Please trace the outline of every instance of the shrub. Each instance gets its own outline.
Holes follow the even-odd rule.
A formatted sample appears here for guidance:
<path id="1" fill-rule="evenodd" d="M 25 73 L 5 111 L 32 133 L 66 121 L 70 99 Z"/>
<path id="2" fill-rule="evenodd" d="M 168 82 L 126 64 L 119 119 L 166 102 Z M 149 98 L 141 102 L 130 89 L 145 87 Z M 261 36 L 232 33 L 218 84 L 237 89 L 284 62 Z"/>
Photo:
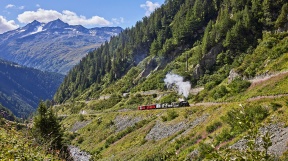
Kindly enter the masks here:
<path id="1" fill-rule="evenodd" d="M 206 156 L 210 154 L 214 151 L 214 148 L 209 144 L 205 144 L 207 143 L 200 142 L 199 147 L 199 155 L 200 153 L 199 158 L 201 161 Z"/>
<path id="2" fill-rule="evenodd" d="M 161 116 L 162 121 L 165 122 L 167 121 L 167 117 L 165 116 Z"/>
<path id="3" fill-rule="evenodd" d="M 228 91 L 225 86 L 221 85 L 221 86 L 215 88 L 212 92 L 212 96 L 215 100 L 223 97 L 228 93 Z"/>
<path id="4" fill-rule="evenodd" d="M 168 110 L 167 115 L 168 115 L 167 118 L 168 121 L 172 120 L 179 116 L 179 114 L 174 110 Z"/>
<path id="5" fill-rule="evenodd" d="M 251 83 L 250 82 L 246 80 L 242 80 L 241 78 L 238 78 L 234 80 L 227 86 L 230 88 L 231 88 L 231 92 L 233 93 L 237 93 L 245 91 L 249 86 L 250 88 Z"/>
<path id="6" fill-rule="evenodd" d="M 184 115 L 184 119 L 185 117 L 187 119 L 189 115 L 191 115 L 197 112 L 197 109 L 185 109 Z"/>
<path id="7" fill-rule="evenodd" d="M 216 140 L 216 145 L 217 145 L 222 142 L 230 140 L 235 136 L 229 132 L 231 131 L 227 129 L 223 129 L 221 133 L 218 135 L 217 134 L 215 138 Z"/>
<path id="8" fill-rule="evenodd" d="M 204 88 L 209 91 L 209 90 L 213 89 L 216 85 L 216 82 L 215 81 L 211 81 L 211 82 L 206 83 Z"/>
<path id="9" fill-rule="evenodd" d="M 117 104 L 117 103 L 121 101 L 121 96 L 114 94 L 112 95 L 111 95 L 109 99 L 105 100 L 102 100 L 92 105 L 94 107 L 91 109 L 96 110 L 102 110 L 106 109 L 111 108 Z"/>
<path id="10" fill-rule="evenodd" d="M 220 122 L 215 122 L 212 124 L 207 126 L 206 129 L 207 132 L 210 133 L 214 132 L 216 129 L 222 126 L 222 123 Z"/>
<path id="11" fill-rule="evenodd" d="M 162 97 L 160 101 L 162 103 L 171 103 L 176 101 L 178 97 L 177 93 L 173 92 L 174 93 L 171 93 L 167 95 Z"/>
<path id="12" fill-rule="evenodd" d="M 72 106 L 70 109 L 70 110 L 72 114 L 76 114 L 79 113 L 82 108 L 83 107 L 76 105 L 74 102 Z"/>
<path id="13" fill-rule="evenodd" d="M 282 107 L 282 105 L 278 103 L 271 102 L 270 104 L 271 104 L 273 111 L 275 111 Z"/>
<path id="14" fill-rule="evenodd" d="M 80 121 L 84 121 L 85 118 L 84 118 L 83 114 L 79 114 L 78 120 Z"/>
<path id="15" fill-rule="evenodd" d="M 80 144 L 84 141 L 84 138 L 83 137 L 79 137 L 77 140 L 77 143 Z"/>
<path id="16" fill-rule="evenodd" d="M 259 123 L 267 117 L 268 115 L 269 114 L 267 109 L 261 106 L 250 106 L 252 107 L 248 107 L 241 109 L 232 109 L 232 110 L 228 112 L 226 116 L 222 117 L 223 121 L 224 121 L 231 126 L 231 132 L 237 134 L 244 132 L 252 126 L 252 124 L 256 124 Z"/>

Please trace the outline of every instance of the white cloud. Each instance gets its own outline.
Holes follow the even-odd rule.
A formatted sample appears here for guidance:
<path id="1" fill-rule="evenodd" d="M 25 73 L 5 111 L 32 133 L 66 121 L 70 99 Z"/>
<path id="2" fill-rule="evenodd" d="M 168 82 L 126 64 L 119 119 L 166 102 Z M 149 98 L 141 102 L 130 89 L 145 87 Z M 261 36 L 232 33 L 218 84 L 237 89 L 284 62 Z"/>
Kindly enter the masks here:
<path id="1" fill-rule="evenodd" d="M 25 6 L 22 6 L 18 7 L 18 9 L 22 10 L 26 7 Z"/>
<path id="2" fill-rule="evenodd" d="M 156 9 L 160 7 L 160 4 L 156 2 L 154 3 L 150 1 L 146 1 L 146 4 L 141 4 L 140 7 L 145 9 L 146 11 L 145 15 L 148 16 Z"/>
<path id="3" fill-rule="evenodd" d="M 0 34 L 1 34 L 5 32 L 10 30 L 17 29 L 19 26 L 13 21 L 15 20 L 6 21 L 8 20 L 4 19 L 6 18 L 0 15 Z"/>
<path id="4" fill-rule="evenodd" d="M 36 7 L 39 8 L 40 8 L 40 4 L 36 4 Z"/>
<path id="5" fill-rule="evenodd" d="M 88 19 L 84 16 L 81 15 L 79 16 L 75 13 L 71 11 L 67 10 L 62 11 L 62 13 L 59 12 L 54 10 L 45 10 L 40 8 L 36 11 L 26 11 L 18 16 L 18 21 L 22 23 L 29 23 L 35 20 L 46 23 L 54 20 L 58 19 L 58 18 L 67 23 L 71 25 L 94 25 L 107 26 L 112 24 L 112 23 L 102 17 L 96 16 L 94 16 Z"/>
<path id="6" fill-rule="evenodd" d="M 6 8 L 12 8 L 16 6 L 12 4 L 9 4 L 4 8 L 8 9 Z"/>
<path id="7" fill-rule="evenodd" d="M 122 17 L 118 18 L 112 18 L 112 19 L 113 24 L 120 25 L 118 24 L 124 23 L 124 18 Z"/>

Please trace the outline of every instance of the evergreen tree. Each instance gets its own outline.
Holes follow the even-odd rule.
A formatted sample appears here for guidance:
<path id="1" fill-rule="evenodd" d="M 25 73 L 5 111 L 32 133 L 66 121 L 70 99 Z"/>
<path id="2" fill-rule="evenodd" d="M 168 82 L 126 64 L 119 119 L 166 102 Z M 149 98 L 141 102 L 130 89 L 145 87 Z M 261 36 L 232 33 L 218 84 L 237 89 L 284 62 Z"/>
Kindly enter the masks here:
<path id="1" fill-rule="evenodd" d="M 272 3 L 275 3 L 271 0 L 264 0 L 262 4 L 263 14 L 262 22 L 263 22 L 268 29 L 270 29 L 270 27 L 271 27 L 273 23 L 272 18 Z"/>
<path id="2" fill-rule="evenodd" d="M 288 3 L 287 3 L 283 5 L 281 10 L 281 14 L 278 16 L 275 26 L 277 28 L 284 27 L 287 22 L 288 24 Z"/>
<path id="3" fill-rule="evenodd" d="M 203 39 L 202 44 L 203 44 L 202 47 L 202 54 L 206 54 L 209 49 L 214 45 L 214 41 L 215 39 L 214 34 L 211 33 L 212 27 L 212 21 L 210 21 L 207 26 L 205 30 Z"/>
<path id="4" fill-rule="evenodd" d="M 58 150 L 62 149 L 63 145 L 62 144 L 62 138 L 63 134 L 61 128 L 61 126 L 52 110 L 52 108 L 47 108 L 47 107 L 44 102 L 41 101 L 38 108 L 37 113 L 37 114 L 34 118 L 34 125 L 32 131 L 35 138 L 38 143 L 48 147 L 49 150 L 53 149 L 54 150 Z"/>

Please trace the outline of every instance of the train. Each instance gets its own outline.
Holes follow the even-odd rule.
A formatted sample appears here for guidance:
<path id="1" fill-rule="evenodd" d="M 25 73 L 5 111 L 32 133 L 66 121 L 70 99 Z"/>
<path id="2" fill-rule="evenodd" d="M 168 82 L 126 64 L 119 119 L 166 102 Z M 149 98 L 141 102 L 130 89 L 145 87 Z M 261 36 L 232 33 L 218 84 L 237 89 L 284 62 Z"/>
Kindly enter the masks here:
<path id="1" fill-rule="evenodd" d="M 138 106 L 138 110 L 145 110 L 158 109 L 169 108 L 184 107 L 188 107 L 191 105 L 186 101 L 181 101 L 179 102 L 173 102 L 170 104 L 168 103 L 158 104 L 144 105 Z"/>

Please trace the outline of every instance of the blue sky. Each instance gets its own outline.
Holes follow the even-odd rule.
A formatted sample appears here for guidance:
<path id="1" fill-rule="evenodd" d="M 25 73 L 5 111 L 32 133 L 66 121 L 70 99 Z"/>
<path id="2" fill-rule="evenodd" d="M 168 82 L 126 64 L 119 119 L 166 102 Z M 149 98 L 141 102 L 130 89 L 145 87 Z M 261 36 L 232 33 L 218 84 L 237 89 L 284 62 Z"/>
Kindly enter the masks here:
<path id="1" fill-rule="evenodd" d="M 59 18 L 63 21 L 72 25 L 76 25 L 80 24 L 88 28 L 96 27 L 109 26 L 119 26 L 123 28 L 132 27 L 137 21 L 141 20 L 144 16 L 148 16 L 156 8 L 161 6 L 164 2 L 164 0 L 0 0 L 0 34 L 7 31 L 12 30 L 25 25 L 35 20 L 45 23 L 55 19 Z"/>

